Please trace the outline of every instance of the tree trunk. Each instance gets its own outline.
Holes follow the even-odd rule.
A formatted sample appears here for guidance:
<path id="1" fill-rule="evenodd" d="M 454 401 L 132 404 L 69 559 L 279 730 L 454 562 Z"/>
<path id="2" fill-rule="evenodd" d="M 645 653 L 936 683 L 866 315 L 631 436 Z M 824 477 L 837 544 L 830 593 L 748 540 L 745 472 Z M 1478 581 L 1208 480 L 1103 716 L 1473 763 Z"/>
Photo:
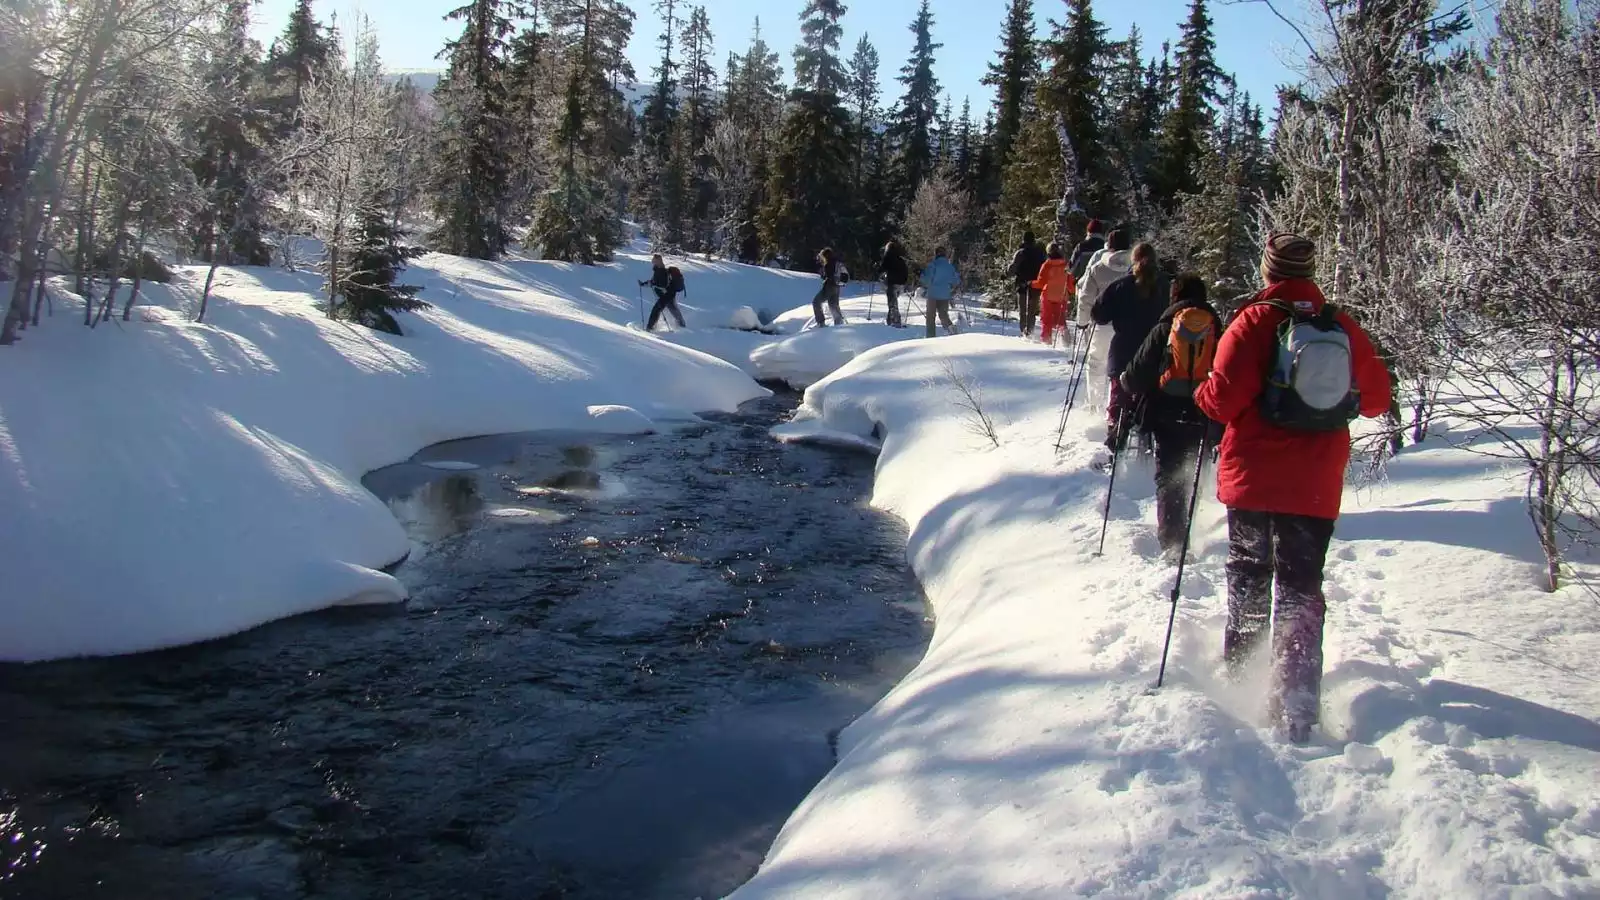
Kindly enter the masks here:
<path id="1" fill-rule="evenodd" d="M 142 282 L 143 266 L 143 259 L 149 222 L 148 216 L 142 216 L 133 257 L 134 275 L 131 282 L 129 298 L 123 307 L 121 317 L 123 321 L 129 321 L 132 309 L 136 303 Z"/>
<path id="2" fill-rule="evenodd" d="M 216 248 L 212 246 L 212 258 L 204 285 L 200 304 L 195 321 L 198 323 L 203 322 L 207 310 L 209 297 L 219 265 L 217 261 Z M 215 243 L 215 238 L 213 238 L 213 246 Z"/>

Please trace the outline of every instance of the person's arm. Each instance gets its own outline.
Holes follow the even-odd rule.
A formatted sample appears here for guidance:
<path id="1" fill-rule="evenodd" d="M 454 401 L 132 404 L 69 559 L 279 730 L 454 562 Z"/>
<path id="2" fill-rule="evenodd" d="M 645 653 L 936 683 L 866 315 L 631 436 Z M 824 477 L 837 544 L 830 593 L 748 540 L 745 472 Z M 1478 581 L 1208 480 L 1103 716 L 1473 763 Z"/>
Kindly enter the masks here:
<path id="1" fill-rule="evenodd" d="M 1151 329 L 1121 376 L 1123 386 L 1132 393 L 1140 395 L 1156 391 L 1165 361 L 1165 353 L 1171 327 L 1170 320 L 1163 320 Z"/>
<path id="2" fill-rule="evenodd" d="M 1390 411 L 1393 399 L 1391 378 L 1387 369 L 1378 355 L 1368 335 L 1351 317 L 1341 311 L 1338 317 L 1341 325 L 1345 328 L 1351 342 L 1352 360 L 1356 385 L 1360 393 L 1360 412 L 1362 416 L 1370 418 L 1378 417 Z"/>
<path id="3" fill-rule="evenodd" d="M 1094 301 L 1090 309 L 1090 316 L 1097 325 L 1108 325 L 1120 314 L 1121 298 L 1122 291 L 1117 290 L 1117 283 L 1114 283 L 1103 291 L 1098 299 Z"/>
<path id="4" fill-rule="evenodd" d="M 1221 337 L 1211 374 L 1196 390 L 1194 398 L 1197 405 L 1209 418 L 1224 425 L 1232 424 L 1250 405 L 1256 402 L 1264 389 L 1265 371 L 1271 356 L 1275 339 L 1274 318 L 1287 314 L 1270 306 L 1259 304 L 1240 309 Z"/>

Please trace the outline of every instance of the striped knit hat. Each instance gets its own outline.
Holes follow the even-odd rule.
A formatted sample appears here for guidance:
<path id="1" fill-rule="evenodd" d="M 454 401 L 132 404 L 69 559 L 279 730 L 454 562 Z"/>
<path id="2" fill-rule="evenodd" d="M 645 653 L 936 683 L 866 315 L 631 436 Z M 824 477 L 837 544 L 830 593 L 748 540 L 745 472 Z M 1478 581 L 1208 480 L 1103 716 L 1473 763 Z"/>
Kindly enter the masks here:
<path id="1" fill-rule="evenodd" d="M 1295 233 L 1271 233 L 1267 238 L 1265 251 L 1261 266 L 1261 274 L 1269 283 L 1295 279 L 1311 279 L 1315 273 L 1316 246 L 1312 241 Z"/>

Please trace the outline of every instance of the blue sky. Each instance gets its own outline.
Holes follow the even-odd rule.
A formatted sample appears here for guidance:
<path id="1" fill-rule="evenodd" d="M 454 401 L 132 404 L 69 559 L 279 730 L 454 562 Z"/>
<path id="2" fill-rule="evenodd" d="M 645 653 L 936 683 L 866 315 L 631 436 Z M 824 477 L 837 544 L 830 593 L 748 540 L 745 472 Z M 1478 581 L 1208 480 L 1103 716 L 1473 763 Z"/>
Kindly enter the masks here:
<path id="1" fill-rule="evenodd" d="M 1242 86 L 1272 114 L 1276 84 L 1296 79 L 1286 62 L 1299 58 L 1293 33 L 1259 4 L 1227 5 L 1212 0 L 1220 67 L 1237 75 Z M 937 54 L 937 75 L 958 108 L 964 95 L 972 97 L 975 113 L 985 109 L 991 93 L 979 81 L 997 49 L 1006 0 L 933 0 L 935 40 L 944 44 Z M 443 14 L 466 0 L 316 0 L 317 13 L 325 20 L 335 13 L 346 21 L 359 9 L 374 22 L 384 60 L 392 68 L 438 68 L 435 53 L 459 29 L 441 19 Z M 791 52 L 799 37 L 798 16 L 804 0 L 701 0 L 713 24 L 719 61 L 746 46 L 755 16 L 760 15 L 765 40 L 780 52 L 787 72 L 792 68 Z M 864 32 L 880 52 L 886 99 L 899 96 L 901 86 L 894 81 L 911 48 L 910 26 L 920 0 L 848 0 L 843 49 L 846 56 Z M 1189 0 L 1100 0 L 1095 14 L 1109 25 L 1112 38 L 1121 38 L 1135 21 L 1146 37 L 1147 52 L 1157 52 L 1163 40 L 1176 41 L 1179 23 L 1187 17 Z M 649 1 L 637 0 L 631 4 L 639 15 L 629 52 L 641 78 L 648 78 L 660 25 Z M 294 0 L 262 0 L 256 10 L 256 34 L 265 44 L 282 29 Z M 1035 13 L 1042 31 L 1048 18 L 1062 18 L 1067 5 L 1062 0 L 1035 0 Z"/>

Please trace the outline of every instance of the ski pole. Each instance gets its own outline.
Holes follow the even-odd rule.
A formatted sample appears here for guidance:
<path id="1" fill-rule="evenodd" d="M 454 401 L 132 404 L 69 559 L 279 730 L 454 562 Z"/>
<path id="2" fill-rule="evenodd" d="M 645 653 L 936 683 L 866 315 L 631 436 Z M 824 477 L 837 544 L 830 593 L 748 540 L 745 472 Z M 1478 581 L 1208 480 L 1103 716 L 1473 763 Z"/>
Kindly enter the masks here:
<path id="1" fill-rule="evenodd" d="M 1178 604 L 1185 565 L 1201 483 L 1202 471 L 1211 429 L 1209 421 L 1205 425 L 1197 456 L 1194 481 L 1188 509 L 1188 516 L 1178 562 L 1178 568 L 1171 594 L 1169 618 L 1158 677 L 1155 687 L 1159 689 L 1163 685 Z"/>
<path id="2" fill-rule="evenodd" d="M 646 322 L 642 298 L 642 284 L 637 289 L 638 304 L 640 316 L 640 322 L 642 328 L 646 326 Z"/>
<path id="3" fill-rule="evenodd" d="M 1087 363 L 1090 342 L 1085 340 L 1080 354 L 1075 349 L 1074 362 L 1065 399 L 1055 447 L 1056 452 L 1060 452 L 1066 425 L 1078 391 Z M 1089 333 L 1092 338 L 1094 326 L 1090 326 Z"/>
<path id="4" fill-rule="evenodd" d="M 1103 508 L 1102 525 L 1098 546 L 1094 556 L 1098 557 L 1103 555 L 1103 548 L 1108 526 L 1109 512 L 1116 478 L 1118 461 L 1125 442 L 1122 436 L 1123 427 L 1126 416 L 1125 406 L 1119 413 L 1116 425 L 1116 430 L 1113 435 L 1113 441 L 1110 477 Z"/>

